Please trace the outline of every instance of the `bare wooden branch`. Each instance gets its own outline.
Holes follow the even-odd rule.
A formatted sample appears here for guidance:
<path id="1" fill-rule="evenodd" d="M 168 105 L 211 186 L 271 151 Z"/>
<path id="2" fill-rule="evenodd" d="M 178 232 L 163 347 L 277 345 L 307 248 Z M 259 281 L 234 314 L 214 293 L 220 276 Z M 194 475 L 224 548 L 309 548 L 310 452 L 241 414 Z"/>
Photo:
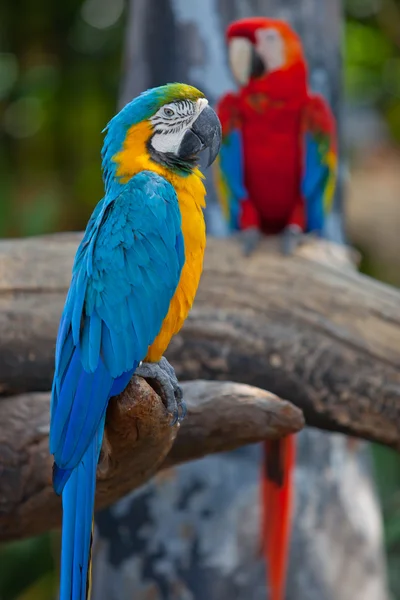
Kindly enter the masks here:
<path id="1" fill-rule="evenodd" d="M 106 437 L 99 469 L 96 501 L 97 509 L 111 504 L 149 479 L 158 469 L 199 458 L 207 454 L 233 449 L 246 444 L 279 437 L 300 430 L 305 422 L 299 409 L 267 392 L 242 384 L 198 381 L 182 385 L 190 416 L 179 427 L 172 427 L 161 399 L 142 378 L 134 377 L 127 389 L 121 396 L 112 400 L 107 415 Z M 51 458 L 48 451 L 49 394 L 33 393 L 1 399 L 0 407 L 0 540 L 7 540 L 35 535 L 59 525 L 61 516 L 60 500 L 53 492 L 51 481 Z"/>
<path id="2" fill-rule="evenodd" d="M 339 247 L 323 242 L 309 242 L 292 258 L 283 257 L 276 250 L 276 240 L 268 239 L 251 259 L 243 258 L 235 241 L 208 239 L 204 273 L 195 305 L 180 335 L 173 340 L 168 355 L 181 379 L 235 380 L 269 390 L 302 408 L 308 424 L 373 440 L 400 449 L 400 292 L 357 273 L 349 267 L 349 261 Z M 54 344 L 59 319 L 70 278 L 72 261 L 81 234 L 65 234 L 38 238 L 0 242 L 0 381 L 3 394 L 49 389 L 52 380 Z"/>

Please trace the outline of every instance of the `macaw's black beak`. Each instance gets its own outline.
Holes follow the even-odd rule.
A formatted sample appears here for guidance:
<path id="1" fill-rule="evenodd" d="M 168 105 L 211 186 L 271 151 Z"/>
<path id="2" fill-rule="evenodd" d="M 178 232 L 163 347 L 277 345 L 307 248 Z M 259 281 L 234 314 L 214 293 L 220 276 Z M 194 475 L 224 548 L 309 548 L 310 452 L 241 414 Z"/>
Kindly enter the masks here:
<path id="1" fill-rule="evenodd" d="M 266 68 L 262 59 L 254 47 L 252 50 L 250 70 L 250 78 L 258 78 L 266 73 Z"/>
<path id="2" fill-rule="evenodd" d="M 192 126 L 185 134 L 180 145 L 178 154 L 180 159 L 191 159 L 196 156 L 205 149 L 209 149 L 209 154 L 207 167 L 213 163 L 219 152 L 221 144 L 222 134 L 221 124 L 218 117 L 212 108 L 207 105 L 201 112 Z"/>

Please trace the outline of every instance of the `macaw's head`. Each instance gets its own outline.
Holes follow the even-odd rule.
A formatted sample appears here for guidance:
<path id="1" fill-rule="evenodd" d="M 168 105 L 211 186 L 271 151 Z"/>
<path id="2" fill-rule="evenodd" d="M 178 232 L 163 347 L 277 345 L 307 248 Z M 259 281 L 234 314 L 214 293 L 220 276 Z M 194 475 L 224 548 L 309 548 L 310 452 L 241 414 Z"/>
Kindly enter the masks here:
<path id="1" fill-rule="evenodd" d="M 297 35 L 285 21 L 278 20 L 261 17 L 255 17 L 236 21 L 230 24 L 226 33 L 230 66 L 233 74 L 239 85 L 246 85 L 250 79 L 259 78 L 272 72 L 286 69 L 297 63 L 304 63 L 304 55 L 300 39 Z"/>
<path id="2" fill-rule="evenodd" d="M 175 83 L 148 90 L 126 105 L 108 124 L 102 155 L 106 181 L 113 175 L 123 183 L 140 170 L 152 168 L 159 172 L 171 171 L 183 175 L 190 174 L 197 165 L 201 151 L 209 150 L 208 166 L 214 161 L 219 151 L 221 142 L 221 126 L 218 118 L 201 91 L 188 85 Z"/>

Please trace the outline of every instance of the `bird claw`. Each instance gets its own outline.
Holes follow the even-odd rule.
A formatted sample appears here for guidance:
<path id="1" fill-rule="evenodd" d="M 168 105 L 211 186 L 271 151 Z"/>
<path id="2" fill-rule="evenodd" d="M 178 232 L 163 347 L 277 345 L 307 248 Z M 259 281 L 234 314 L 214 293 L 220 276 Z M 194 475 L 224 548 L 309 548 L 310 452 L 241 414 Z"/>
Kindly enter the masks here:
<path id="1" fill-rule="evenodd" d="M 301 228 L 296 225 L 290 225 L 284 229 L 281 238 L 281 250 L 283 255 L 288 256 L 292 255 L 295 251 L 298 245 L 302 242 L 303 234 Z"/>
<path id="2" fill-rule="evenodd" d="M 172 426 L 174 426 L 177 422 L 179 423 L 183 421 L 186 416 L 187 412 L 187 408 L 186 403 L 182 400 L 178 403 L 177 404 L 177 408 L 175 408 L 172 414 L 171 425 Z"/>
<path id="3" fill-rule="evenodd" d="M 135 374 L 142 377 L 156 382 L 160 390 L 162 398 L 166 406 L 168 413 L 172 415 L 171 426 L 181 422 L 185 417 L 187 413 L 187 408 L 183 398 L 183 393 L 178 381 L 174 369 L 164 356 L 158 363 L 142 362 L 136 370 Z"/>
<path id="4" fill-rule="evenodd" d="M 238 235 L 242 248 L 243 254 L 245 257 L 249 257 L 254 252 L 260 241 L 262 237 L 262 233 L 260 231 L 257 227 L 250 227 L 240 232 Z"/>

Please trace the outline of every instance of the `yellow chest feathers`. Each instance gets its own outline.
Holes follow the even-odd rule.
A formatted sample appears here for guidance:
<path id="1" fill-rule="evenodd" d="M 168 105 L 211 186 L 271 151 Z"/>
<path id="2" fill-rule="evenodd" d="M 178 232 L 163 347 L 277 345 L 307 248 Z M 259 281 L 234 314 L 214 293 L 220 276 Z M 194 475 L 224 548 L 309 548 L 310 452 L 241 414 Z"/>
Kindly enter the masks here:
<path id="1" fill-rule="evenodd" d="M 178 194 L 178 198 L 182 216 L 182 229 L 185 247 L 185 261 L 177 289 L 171 301 L 170 307 L 159 334 L 148 351 L 147 360 L 152 362 L 160 360 L 173 336 L 180 330 L 194 301 L 203 267 L 203 260 L 206 238 L 203 214 L 200 206 L 194 202 L 193 197 L 190 193 L 181 190 Z"/>
<path id="2" fill-rule="evenodd" d="M 166 349 L 173 335 L 179 331 L 183 324 L 193 303 L 197 290 L 203 266 L 203 260 L 206 240 L 204 219 L 202 209 L 205 205 L 205 190 L 200 172 L 196 169 L 193 174 L 183 177 L 154 162 L 148 154 L 146 143 L 149 138 L 150 130 L 149 123 L 140 123 L 129 130 L 122 150 L 114 158 L 117 165 L 117 174 L 122 181 L 130 179 L 136 173 L 145 170 L 150 170 L 158 173 L 170 182 L 176 191 L 182 219 L 182 230 L 185 248 L 185 261 L 177 289 L 171 301 L 170 307 L 159 334 L 149 349 L 146 360 L 153 362 L 159 361 Z"/>

